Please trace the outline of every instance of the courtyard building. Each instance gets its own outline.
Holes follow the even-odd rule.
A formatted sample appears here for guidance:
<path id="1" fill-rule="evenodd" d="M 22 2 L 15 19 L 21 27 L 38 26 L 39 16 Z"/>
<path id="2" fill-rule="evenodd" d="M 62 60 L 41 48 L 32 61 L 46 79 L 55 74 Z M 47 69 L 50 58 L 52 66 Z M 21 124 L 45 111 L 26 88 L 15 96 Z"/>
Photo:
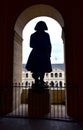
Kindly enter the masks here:
<path id="1" fill-rule="evenodd" d="M 58 87 L 56 86 L 61 87 L 65 85 L 65 75 L 64 68 L 64 64 L 52 64 L 52 72 L 48 73 L 45 73 L 45 75 L 44 80 L 46 84 L 52 87 Z M 22 67 L 22 81 L 23 85 L 29 86 L 33 86 L 32 85 L 34 82 L 34 78 L 33 80 L 32 73 L 31 72 L 26 70 L 25 68 L 25 64 L 23 64 Z"/>

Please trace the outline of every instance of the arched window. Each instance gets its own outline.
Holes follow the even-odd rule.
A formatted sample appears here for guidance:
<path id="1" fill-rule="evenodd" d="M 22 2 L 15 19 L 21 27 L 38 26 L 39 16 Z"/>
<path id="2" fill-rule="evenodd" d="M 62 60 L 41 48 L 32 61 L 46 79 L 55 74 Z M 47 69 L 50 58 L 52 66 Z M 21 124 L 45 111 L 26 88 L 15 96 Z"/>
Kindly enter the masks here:
<path id="1" fill-rule="evenodd" d="M 55 73 L 55 77 L 58 77 L 58 73 Z"/>
<path id="2" fill-rule="evenodd" d="M 59 84 L 60 87 L 62 87 L 62 81 L 60 81 Z"/>
<path id="3" fill-rule="evenodd" d="M 62 73 L 59 73 L 59 77 L 62 77 Z"/>
<path id="4" fill-rule="evenodd" d="M 28 86 L 28 81 L 26 81 L 25 85 Z"/>
<path id="5" fill-rule="evenodd" d="M 50 84 L 52 88 L 53 86 L 54 88 L 54 82 L 52 80 Z"/>
<path id="6" fill-rule="evenodd" d="M 46 77 L 48 77 L 48 73 L 46 73 Z"/>
<path id="7" fill-rule="evenodd" d="M 51 77 L 53 77 L 53 73 L 51 73 Z"/>
<path id="8" fill-rule="evenodd" d="M 28 77 L 28 73 L 26 73 L 26 77 Z"/>
<path id="9" fill-rule="evenodd" d="M 55 87 L 58 87 L 58 83 L 59 82 L 55 81 Z"/>

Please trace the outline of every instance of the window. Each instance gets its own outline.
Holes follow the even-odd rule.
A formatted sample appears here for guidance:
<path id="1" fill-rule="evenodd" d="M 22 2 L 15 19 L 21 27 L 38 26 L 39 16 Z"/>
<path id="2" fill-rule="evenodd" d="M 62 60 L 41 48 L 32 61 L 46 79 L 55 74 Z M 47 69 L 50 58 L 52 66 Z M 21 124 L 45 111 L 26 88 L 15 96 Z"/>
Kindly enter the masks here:
<path id="1" fill-rule="evenodd" d="M 46 77 L 48 77 L 48 73 L 46 73 Z"/>
<path id="2" fill-rule="evenodd" d="M 26 87 L 28 85 L 28 81 L 26 81 Z"/>
<path id="3" fill-rule="evenodd" d="M 28 73 L 26 73 L 26 77 L 28 77 Z"/>
<path id="4" fill-rule="evenodd" d="M 55 87 L 58 87 L 58 83 L 59 82 L 55 81 Z"/>
<path id="5" fill-rule="evenodd" d="M 58 77 L 58 73 L 55 73 L 55 77 Z"/>
<path id="6" fill-rule="evenodd" d="M 62 81 L 59 82 L 60 87 L 62 87 Z"/>
<path id="7" fill-rule="evenodd" d="M 53 77 L 53 73 L 51 73 L 51 77 Z"/>
<path id="8" fill-rule="evenodd" d="M 59 77 L 62 77 L 62 73 L 59 73 Z"/>
<path id="9" fill-rule="evenodd" d="M 50 84 L 52 88 L 53 86 L 54 88 L 54 82 L 52 80 Z"/>

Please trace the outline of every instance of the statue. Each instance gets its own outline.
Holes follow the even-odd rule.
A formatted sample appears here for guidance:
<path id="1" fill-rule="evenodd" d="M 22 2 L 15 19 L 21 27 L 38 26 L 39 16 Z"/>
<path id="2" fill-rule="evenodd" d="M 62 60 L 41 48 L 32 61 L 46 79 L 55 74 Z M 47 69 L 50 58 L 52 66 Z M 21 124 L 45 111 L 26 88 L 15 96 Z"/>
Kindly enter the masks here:
<path id="1" fill-rule="evenodd" d="M 38 86 L 39 82 L 43 87 L 45 86 L 44 77 L 45 73 L 48 73 L 52 71 L 51 63 L 50 59 L 51 55 L 51 44 L 49 35 L 46 31 L 45 33 L 45 30 L 48 30 L 46 23 L 43 21 L 39 21 L 36 25 L 34 29 L 35 29 L 35 33 L 32 34 L 30 38 L 30 46 L 32 49 L 31 53 L 30 54 L 26 64 L 26 68 L 27 70 L 32 72 L 32 76 L 35 80 L 35 86 Z"/>

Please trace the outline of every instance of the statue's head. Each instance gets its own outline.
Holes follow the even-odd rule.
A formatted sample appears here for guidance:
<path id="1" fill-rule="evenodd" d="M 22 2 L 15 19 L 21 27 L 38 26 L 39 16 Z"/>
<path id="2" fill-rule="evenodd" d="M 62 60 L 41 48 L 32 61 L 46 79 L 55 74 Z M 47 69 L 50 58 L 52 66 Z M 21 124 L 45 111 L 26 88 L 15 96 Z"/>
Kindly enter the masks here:
<path id="1" fill-rule="evenodd" d="M 48 28 L 45 22 L 43 21 L 39 21 L 36 25 L 34 29 L 38 31 L 39 30 L 48 30 Z"/>

